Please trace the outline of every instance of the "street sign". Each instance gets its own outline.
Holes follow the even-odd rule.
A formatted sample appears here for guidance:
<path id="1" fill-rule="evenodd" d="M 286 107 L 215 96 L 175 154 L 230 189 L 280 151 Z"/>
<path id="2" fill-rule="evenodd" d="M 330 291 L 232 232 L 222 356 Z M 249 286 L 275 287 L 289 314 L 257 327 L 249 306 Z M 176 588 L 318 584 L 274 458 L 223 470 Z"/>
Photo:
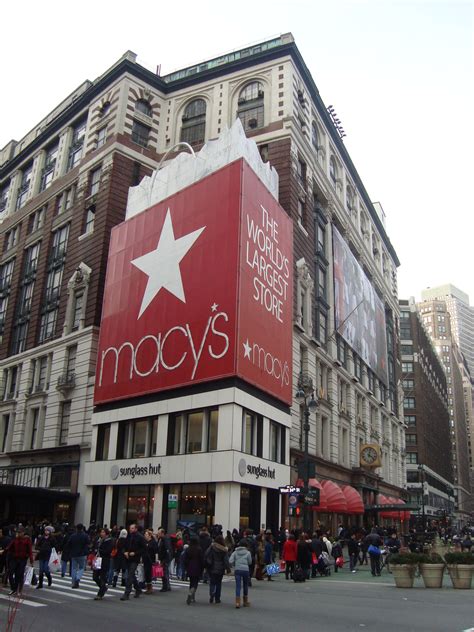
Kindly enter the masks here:
<path id="1" fill-rule="evenodd" d="M 312 489 L 305 493 L 303 499 L 304 504 L 315 506 L 319 506 L 320 502 L 320 490 L 318 489 Z"/>

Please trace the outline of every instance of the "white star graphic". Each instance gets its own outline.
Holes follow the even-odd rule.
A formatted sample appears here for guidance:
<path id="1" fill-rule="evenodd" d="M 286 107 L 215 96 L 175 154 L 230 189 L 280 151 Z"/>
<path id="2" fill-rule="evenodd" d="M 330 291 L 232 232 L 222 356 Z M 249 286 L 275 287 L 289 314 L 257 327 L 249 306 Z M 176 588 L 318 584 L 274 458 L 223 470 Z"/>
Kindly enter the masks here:
<path id="1" fill-rule="evenodd" d="M 148 276 L 148 282 L 143 296 L 138 319 L 143 313 L 162 288 L 166 289 L 184 303 L 186 302 L 179 264 L 206 227 L 201 228 L 175 240 L 170 211 L 169 207 L 166 216 L 156 249 L 130 262 Z"/>
<path id="2" fill-rule="evenodd" d="M 218 307 L 218 304 L 214 303 L 211 307 L 211 311 L 214 312 L 216 312 Z"/>
<path id="3" fill-rule="evenodd" d="M 247 357 L 248 357 L 249 361 L 251 359 L 250 357 L 251 347 L 249 344 L 248 338 L 244 344 L 243 342 L 244 352 L 244 358 Z"/>

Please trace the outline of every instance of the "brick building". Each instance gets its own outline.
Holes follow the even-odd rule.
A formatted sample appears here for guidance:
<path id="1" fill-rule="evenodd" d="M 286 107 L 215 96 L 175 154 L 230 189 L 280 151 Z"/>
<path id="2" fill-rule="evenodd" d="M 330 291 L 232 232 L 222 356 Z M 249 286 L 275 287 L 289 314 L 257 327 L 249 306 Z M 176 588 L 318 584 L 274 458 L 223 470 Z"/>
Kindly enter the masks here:
<path id="1" fill-rule="evenodd" d="M 374 503 L 380 491 L 398 498 L 405 483 L 403 458 L 404 428 L 399 402 L 397 256 L 385 229 L 382 209 L 373 204 L 345 148 L 331 110 L 327 110 L 290 34 L 160 77 L 139 65 L 130 51 L 95 81 L 86 81 L 19 142 L 12 141 L 0 153 L 0 227 L 3 249 L 0 264 L 0 360 L 3 377 L 3 397 L 0 403 L 0 459 L 2 490 L 9 493 L 1 518 L 49 517 L 88 520 L 92 517 L 115 520 L 112 484 L 95 491 L 83 483 L 84 462 L 96 459 L 99 444 L 102 459 L 117 439 L 115 431 L 106 436 L 99 414 L 91 428 L 94 373 L 110 229 L 124 219 L 129 187 L 137 184 L 179 140 L 189 142 L 196 150 L 239 117 L 247 134 L 257 142 L 263 161 L 269 161 L 279 173 L 279 201 L 294 222 L 295 300 L 294 347 L 294 384 L 300 374 L 311 378 L 318 401 L 318 412 L 310 418 L 309 451 L 319 478 L 356 487 L 366 505 Z M 295 465 L 303 450 L 303 410 L 294 402 L 289 414 L 287 465 Z M 370 340 L 357 339 L 359 313 L 379 305 L 380 349 L 370 351 Z M 383 457 L 377 470 L 360 461 L 360 446 L 376 443 Z M 240 499 L 241 504 L 253 505 L 252 524 L 266 523 L 264 496 L 257 502 Z M 340 259 L 356 272 L 340 277 L 335 290 L 335 242 Z M 352 303 L 343 306 L 344 289 L 362 284 L 365 289 Z M 341 519 L 336 510 L 322 518 L 331 523 Z M 333 310 L 338 299 L 342 310 L 336 324 Z M 163 491 L 157 483 L 149 495 L 162 497 Z M 152 513 L 159 522 L 159 506 Z"/>

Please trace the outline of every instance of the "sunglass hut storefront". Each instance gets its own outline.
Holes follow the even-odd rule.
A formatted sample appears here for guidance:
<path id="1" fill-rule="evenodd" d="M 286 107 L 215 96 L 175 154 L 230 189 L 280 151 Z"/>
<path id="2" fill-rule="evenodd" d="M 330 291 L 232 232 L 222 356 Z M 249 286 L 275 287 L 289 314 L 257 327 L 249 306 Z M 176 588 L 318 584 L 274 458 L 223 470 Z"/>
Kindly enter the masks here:
<path id="1" fill-rule="evenodd" d="M 281 503 L 278 489 L 290 482 L 289 448 L 292 360 L 292 222 L 243 158 L 120 224 L 112 231 L 99 345 L 91 459 L 86 468 L 86 517 L 102 524 L 157 526 L 162 524 L 172 531 L 179 527 L 220 524 L 225 528 L 277 528 L 281 523 Z"/>

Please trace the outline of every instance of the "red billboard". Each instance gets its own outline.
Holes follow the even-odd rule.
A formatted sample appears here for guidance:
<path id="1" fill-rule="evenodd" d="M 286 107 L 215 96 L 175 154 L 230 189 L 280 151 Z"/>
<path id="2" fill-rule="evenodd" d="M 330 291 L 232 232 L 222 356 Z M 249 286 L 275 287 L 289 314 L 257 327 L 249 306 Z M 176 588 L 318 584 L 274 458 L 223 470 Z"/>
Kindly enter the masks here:
<path id="1" fill-rule="evenodd" d="M 94 403 L 99 404 L 231 376 L 238 376 L 286 403 L 291 404 L 293 279 L 292 274 L 292 222 L 245 161 L 240 159 L 115 227 L 111 237 L 100 332 Z"/>

